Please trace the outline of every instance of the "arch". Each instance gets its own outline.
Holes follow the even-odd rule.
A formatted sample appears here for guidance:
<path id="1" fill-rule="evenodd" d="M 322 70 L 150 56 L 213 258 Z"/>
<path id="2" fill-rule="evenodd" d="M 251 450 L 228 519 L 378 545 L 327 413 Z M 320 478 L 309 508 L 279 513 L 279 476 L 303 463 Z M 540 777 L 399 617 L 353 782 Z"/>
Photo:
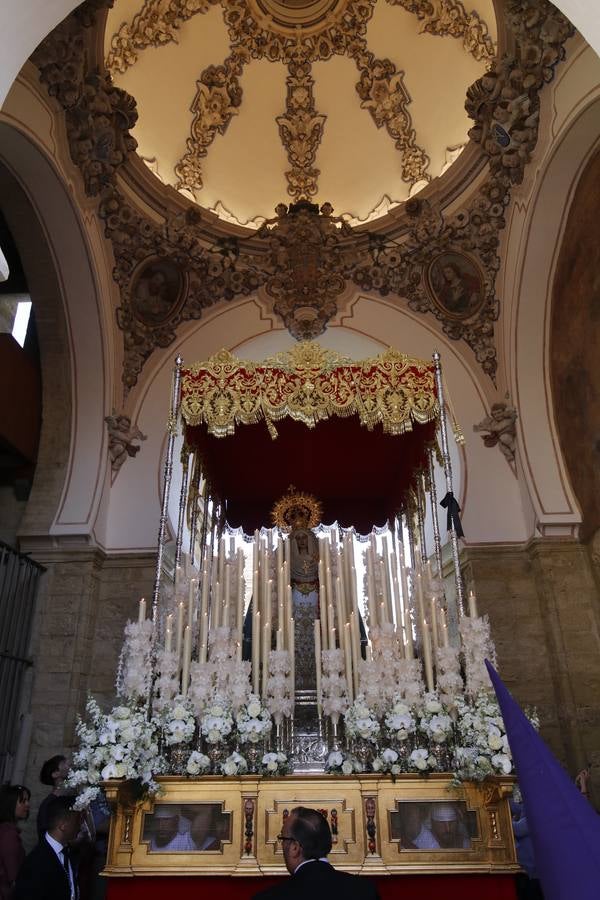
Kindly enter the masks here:
<path id="1" fill-rule="evenodd" d="M 569 209 L 577 182 L 588 160 L 600 143 L 600 100 L 597 83 L 573 116 L 566 120 L 554 141 L 525 216 L 516 218 L 508 242 L 520 242 L 521 258 L 516 266 L 513 301 L 515 305 L 510 319 L 509 352 L 513 361 L 510 374 L 512 396 L 519 411 L 518 430 L 521 440 L 523 474 L 537 529 L 543 535 L 572 535 L 577 533 L 581 515 L 567 474 L 556 426 L 550 386 L 550 364 L 549 347 L 550 307 L 555 268 Z M 510 265 L 510 249 L 506 256 L 506 268 Z"/>
<path id="2" fill-rule="evenodd" d="M 390 344 L 412 355 L 428 358 L 437 347 L 442 355 L 445 377 L 455 413 L 465 432 L 466 447 L 453 449 L 457 493 L 464 501 L 464 526 L 470 542 L 525 541 L 527 536 L 517 481 L 498 449 L 485 448 L 479 435 L 473 434 L 471 426 L 485 415 L 488 403 L 484 390 L 471 368 L 461 355 L 459 346 L 442 335 L 422 317 L 399 306 L 400 302 L 359 294 L 352 305 L 352 314 L 344 315 L 342 323 L 329 328 L 320 339 L 324 345 L 356 355 L 368 355 Z M 286 330 L 263 318 L 257 303 L 250 298 L 218 306 L 199 322 L 189 324 L 169 349 L 155 352 L 149 361 L 143 384 L 137 392 L 131 412 L 133 419 L 148 437 L 135 460 L 123 467 L 112 491 L 106 525 L 107 549 L 140 550 L 154 547 L 159 516 L 166 419 L 173 361 L 178 353 L 188 362 L 206 358 L 223 347 L 251 358 L 262 358 L 277 350 L 288 349 L 293 342 Z M 177 495 L 177 483 L 175 479 L 171 490 Z M 445 488 L 440 482 L 437 490 L 443 495 Z"/>
<path id="3" fill-rule="evenodd" d="M 20 130 L 5 121 L 0 121 L 0 161 L 3 165 L 2 202 L 26 272 L 39 330 L 43 388 L 43 420 L 37 468 L 32 491 L 21 529 L 23 536 L 91 534 L 101 495 L 106 467 L 106 439 L 103 419 L 106 412 L 106 373 L 105 369 L 96 280 L 82 224 L 70 193 L 44 150 Z"/>

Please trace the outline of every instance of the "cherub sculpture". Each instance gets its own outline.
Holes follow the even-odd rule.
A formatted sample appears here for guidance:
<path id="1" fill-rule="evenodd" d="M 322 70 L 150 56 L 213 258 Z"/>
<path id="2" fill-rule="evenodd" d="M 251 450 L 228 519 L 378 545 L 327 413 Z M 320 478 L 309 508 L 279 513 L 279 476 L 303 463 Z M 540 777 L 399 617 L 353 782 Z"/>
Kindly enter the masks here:
<path id="1" fill-rule="evenodd" d="M 130 417 L 120 414 L 114 414 L 105 418 L 108 427 L 109 441 L 109 453 L 111 461 L 111 467 L 114 474 L 118 472 L 128 456 L 133 457 L 139 452 L 140 446 L 133 441 L 146 440 L 146 437 L 136 425 L 132 426 Z"/>
<path id="2" fill-rule="evenodd" d="M 517 410 L 509 403 L 508 399 L 493 404 L 490 411 L 490 415 L 486 417 L 479 423 L 473 426 L 474 432 L 488 432 L 482 436 L 486 448 L 498 445 L 509 464 L 514 468 L 516 443 L 516 428 Z"/>

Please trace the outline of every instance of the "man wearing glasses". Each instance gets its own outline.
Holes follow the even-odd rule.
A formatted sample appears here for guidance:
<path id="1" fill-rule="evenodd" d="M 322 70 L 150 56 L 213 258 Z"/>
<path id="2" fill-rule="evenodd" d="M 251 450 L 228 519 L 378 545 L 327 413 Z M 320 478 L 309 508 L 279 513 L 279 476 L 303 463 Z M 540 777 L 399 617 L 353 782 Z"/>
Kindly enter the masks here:
<path id="1" fill-rule="evenodd" d="M 378 895 L 374 884 L 368 879 L 335 870 L 327 860 L 332 844 L 331 832 L 326 818 L 316 810 L 304 807 L 295 807 L 285 819 L 281 834 L 277 837 L 282 843 L 283 854 L 286 866 L 292 878 L 256 894 L 253 900 L 293 900 L 300 897 L 312 900 L 330 900 L 338 895 L 346 900 L 378 900 Z"/>

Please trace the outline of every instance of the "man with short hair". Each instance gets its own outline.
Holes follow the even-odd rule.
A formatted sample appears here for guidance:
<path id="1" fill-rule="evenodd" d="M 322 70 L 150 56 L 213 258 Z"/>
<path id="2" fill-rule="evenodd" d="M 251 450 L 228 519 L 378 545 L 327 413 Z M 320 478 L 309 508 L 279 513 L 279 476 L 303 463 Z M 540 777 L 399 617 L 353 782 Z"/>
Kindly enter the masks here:
<path id="1" fill-rule="evenodd" d="M 264 890 L 255 895 L 254 900 L 294 900 L 301 897 L 310 900 L 331 900 L 338 897 L 348 900 L 377 900 L 378 896 L 375 885 L 368 879 L 338 871 L 326 860 L 332 846 L 331 831 L 326 818 L 316 810 L 304 807 L 295 807 L 285 819 L 279 839 L 282 843 L 285 864 L 292 878 L 286 879 L 283 883 Z"/>
<path id="2" fill-rule="evenodd" d="M 40 775 L 40 782 L 52 788 L 52 791 L 44 799 L 41 803 L 38 810 L 36 823 L 38 836 L 38 840 L 41 841 L 48 827 L 48 809 L 54 798 L 60 795 L 65 780 L 68 772 L 69 766 L 67 758 L 63 755 L 57 754 L 44 762 L 41 768 Z"/>
<path id="3" fill-rule="evenodd" d="M 79 894 L 77 868 L 71 858 L 69 846 L 76 838 L 81 824 L 81 814 L 71 808 L 73 797 L 54 797 L 47 807 L 47 830 L 37 846 L 28 854 L 16 879 L 15 900 L 78 900 Z"/>

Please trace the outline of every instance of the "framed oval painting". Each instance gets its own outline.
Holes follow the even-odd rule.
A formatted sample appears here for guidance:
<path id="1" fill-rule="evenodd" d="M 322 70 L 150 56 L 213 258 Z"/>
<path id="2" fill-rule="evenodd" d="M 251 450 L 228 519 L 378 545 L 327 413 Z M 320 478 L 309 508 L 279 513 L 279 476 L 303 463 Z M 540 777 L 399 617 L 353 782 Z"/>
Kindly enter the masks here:
<path id="1" fill-rule="evenodd" d="M 429 292 L 436 305 L 446 316 L 457 319 L 467 319 L 477 314 L 485 301 L 485 291 L 483 274 L 478 264 L 470 256 L 454 251 L 446 251 L 435 257 L 429 265 L 426 272 L 426 281 Z"/>
<path id="2" fill-rule="evenodd" d="M 185 276 L 181 269 L 169 258 L 154 257 L 143 261 L 134 274 L 131 286 L 131 302 L 135 316 L 149 326 L 159 326 L 168 321 L 179 309 L 185 298 Z"/>

